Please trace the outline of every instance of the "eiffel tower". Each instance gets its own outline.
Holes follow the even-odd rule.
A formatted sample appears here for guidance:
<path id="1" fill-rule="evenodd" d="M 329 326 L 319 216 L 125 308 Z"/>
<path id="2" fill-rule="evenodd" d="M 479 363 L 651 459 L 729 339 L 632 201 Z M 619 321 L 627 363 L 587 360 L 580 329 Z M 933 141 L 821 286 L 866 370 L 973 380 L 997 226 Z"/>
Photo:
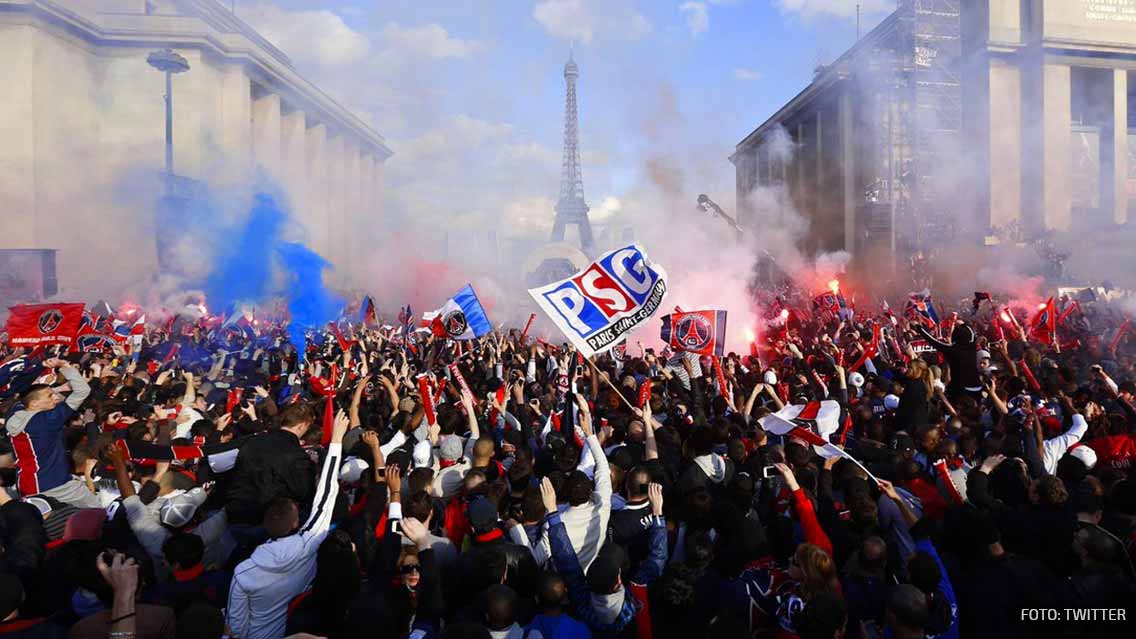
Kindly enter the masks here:
<path id="1" fill-rule="evenodd" d="M 583 189 L 579 147 L 576 87 L 576 82 L 579 72 L 570 49 L 569 59 L 564 68 L 564 75 L 566 83 L 566 102 L 564 126 L 564 144 L 560 190 L 558 200 L 555 206 L 555 220 L 551 238 L 552 242 L 564 242 L 566 226 L 575 224 L 578 228 L 581 248 L 588 257 L 594 257 L 594 241 L 588 215 L 589 208 L 585 203 Z"/>

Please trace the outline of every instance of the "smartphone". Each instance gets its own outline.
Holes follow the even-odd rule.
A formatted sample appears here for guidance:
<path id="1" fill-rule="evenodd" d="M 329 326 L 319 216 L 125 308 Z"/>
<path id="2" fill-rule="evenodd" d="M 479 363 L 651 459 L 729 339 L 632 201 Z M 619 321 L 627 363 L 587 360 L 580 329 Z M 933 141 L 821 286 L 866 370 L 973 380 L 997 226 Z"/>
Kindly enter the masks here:
<path id="1" fill-rule="evenodd" d="M 575 376 L 578 377 L 582 377 L 583 373 L 583 366 L 578 365 L 575 370 Z"/>
<path id="2" fill-rule="evenodd" d="M 762 471 L 762 475 L 763 479 L 768 479 L 776 477 L 780 474 L 778 471 L 776 466 L 765 466 Z"/>

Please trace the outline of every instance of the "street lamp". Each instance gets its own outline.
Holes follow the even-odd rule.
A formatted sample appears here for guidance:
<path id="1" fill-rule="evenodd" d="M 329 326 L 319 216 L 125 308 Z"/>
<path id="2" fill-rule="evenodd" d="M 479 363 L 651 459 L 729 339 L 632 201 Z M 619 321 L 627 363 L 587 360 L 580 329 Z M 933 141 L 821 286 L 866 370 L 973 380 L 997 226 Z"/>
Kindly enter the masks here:
<path id="1" fill-rule="evenodd" d="M 147 58 L 148 64 L 165 74 L 165 131 L 166 153 L 166 167 L 167 181 L 173 174 L 173 147 L 172 124 L 172 85 L 171 78 L 173 74 L 185 72 L 189 69 L 189 63 L 184 57 L 178 54 L 171 49 L 167 48 L 163 50 L 151 52 Z"/>

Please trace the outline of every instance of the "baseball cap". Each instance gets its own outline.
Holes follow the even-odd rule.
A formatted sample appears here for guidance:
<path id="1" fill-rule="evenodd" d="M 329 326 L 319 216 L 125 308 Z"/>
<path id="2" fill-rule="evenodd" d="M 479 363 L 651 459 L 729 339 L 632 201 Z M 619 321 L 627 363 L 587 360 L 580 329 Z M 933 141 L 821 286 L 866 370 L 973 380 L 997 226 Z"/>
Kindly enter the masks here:
<path id="1" fill-rule="evenodd" d="M 848 378 L 848 382 L 853 386 L 858 388 L 863 386 L 865 382 L 864 377 L 861 373 L 857 372 L 852 372 Z"/>
<path id="2" fill-rule="evenodd" d="M 903 451 L 914 450 L 914 441 L 912 437 L 906 433 L 900 432 L 893 436 L 888 446 L 893 450 L 903 452 Z"/>
<path id="3" fill-rule="evenodd" d="M 359 481 L 364 471 L 371 467 L 366 461 L 355 457 L 348 457 L 339 469 L 339 481 L 350 484 Z"/>
<path id="4" fill-rule="evenodd" d="M 885 409 L 889 411 L 893 411 L 897 409 L 899 405 L 900 401 L 899 397 L 893 394 L 887 394 L 884 398 L 884 405 Z"/>
<path id="5" fill-rule="evenodd" d="M 763 378 L 764 383 L 771 385 L 777 385 L 778 381 L 777 375 L 775 371 L 771 369 L 764 373 Z"/>
<path id="6" fill-rule="evenodd" d="M 424 440 L 416 444 L 413 450 L 412 455 L 413 467 L 416 468 L 430 466 L 431 448 L 429 441 Z"/>
<path id="7" fill-rule="evenodd" d="M 455 435 L 450 435 L 441 441 L 439 449 L 439 459 L 447 461 L 455 461 L 461 458 L 463 449 L 460 438 Z"/>
<path id="8" fill-rule="evenodd" d="M 168 499 L 162 505 L 159 512 L 160 521 L 163 525 L 174 528 L 180 528 L 190 521 L 198 508 L 205 500 L 207 495 L 202 488 L 198 487 L 187 492 Z"/>
<path id="9" fill-rule="evenodd" d="M 979 360 L 986 359 L 990 359 L 991 355 L 989 351 L 985 350 L 979 350 L 977 353 L 977 357 Z"/>
<path id="10" fill-rule="evenodd" d="M 1086 445 L 1082 445 L 1078 444 L 1068 449 L 1068 454 L 1078 459 L 1083 462 L 1088 470 L 1092 470 L 1098 460 L 1097 455 L 1093 449 Z"/>
<path id="11" fill-rule="evenodd" d="M 481 496 L 470 503 L 468 507 L 468 514 L 470 525 L 474 532 L 481 533 L 489 531 L 496 523 L 498 519 L 497 507 L 487 498 Z"/>

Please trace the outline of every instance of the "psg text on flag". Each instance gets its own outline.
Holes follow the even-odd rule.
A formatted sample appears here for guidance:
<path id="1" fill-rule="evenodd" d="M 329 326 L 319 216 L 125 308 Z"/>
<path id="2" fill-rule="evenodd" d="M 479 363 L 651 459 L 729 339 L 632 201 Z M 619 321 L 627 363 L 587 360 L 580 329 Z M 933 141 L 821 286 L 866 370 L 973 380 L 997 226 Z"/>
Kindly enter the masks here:
<path id="1" fill-rule="evenodd" d="M 629 332 L 640 326 L 658 310 L 667 292 L 666 273 L 659 265 L 651 263 L 640 246 L 631 244 L 604 254 L 571 277 L 528 291 L 539 306 L 585 357 L 605 351 L 617 344 Z"/>
<path id="2" fill-rule="evenodd" d="M 627 333 L 633 330 L 652 316 L 661 305 L 666 292 L 666 283 L 660 279 L 655 283 L 650 296 L 636 312 L 615 322 L 611 327 L 586 339 L 593 351 L 601 351 L 621 339 Z"/>

